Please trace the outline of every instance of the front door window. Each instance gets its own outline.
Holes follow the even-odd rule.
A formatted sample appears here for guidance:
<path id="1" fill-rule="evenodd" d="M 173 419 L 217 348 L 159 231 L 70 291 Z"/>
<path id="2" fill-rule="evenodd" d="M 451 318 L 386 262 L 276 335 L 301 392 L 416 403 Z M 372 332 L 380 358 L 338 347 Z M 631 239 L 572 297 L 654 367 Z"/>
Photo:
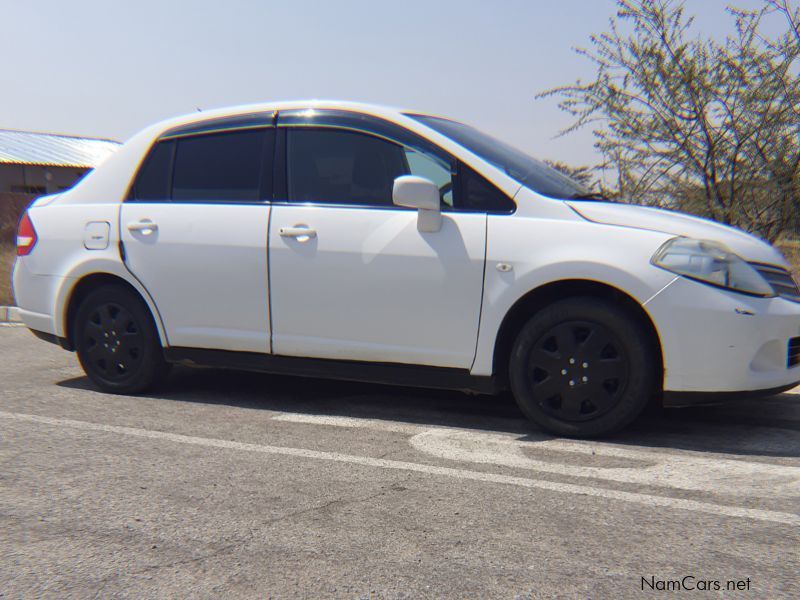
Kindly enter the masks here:
<path id="1" fill-rule="evenodd" d="M 298 203 L 327 203 L 341 205 L 392 207 L 392 191 L 395 178 L 404 175 L 417 175 L 432 180 L 440 189 L 444 208 L 453 206 L 453 185 L 450 167 L 420 152 L 382 138 L 348 130 L 315 128 L 289 129 L 287 142 L 288 164 L 287 174 L 289 200 Z"/>

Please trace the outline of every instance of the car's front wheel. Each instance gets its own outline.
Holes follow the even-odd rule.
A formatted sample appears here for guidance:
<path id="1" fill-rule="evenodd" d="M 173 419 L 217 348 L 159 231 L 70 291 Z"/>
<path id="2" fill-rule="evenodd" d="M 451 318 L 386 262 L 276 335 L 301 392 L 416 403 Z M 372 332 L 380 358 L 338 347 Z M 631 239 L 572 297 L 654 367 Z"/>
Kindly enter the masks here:
<path id="1" fill-rule="evenodd" d="M 629 424 L 641 413 L 653 396 L 656 384 L 657 361 L 646 332 L 639 322 L 613 303 L 594 298 L 583 297 L 560 301 L 540 311 L 528 321 L 519 333 L 511 353 L 509 372 L 511 387 L 518 404 L 529 418 L 544 429 L 559 435 L 578 437 L 592 437 L 609 434 Z"/>
<path id="2" fill-rule="evenodd" d="M 104 391 L 119 394 L 133 394 L 147 391 L 163 379 L 169 371 L 169 365 L 165 360 L 155 325 L 147 307 L 139 296 L 121 286 L 108 285 L 98 288 L 87 295 L 78 308 L 73 325 L 75 345 L 80 363 L 88 377 Z"/>

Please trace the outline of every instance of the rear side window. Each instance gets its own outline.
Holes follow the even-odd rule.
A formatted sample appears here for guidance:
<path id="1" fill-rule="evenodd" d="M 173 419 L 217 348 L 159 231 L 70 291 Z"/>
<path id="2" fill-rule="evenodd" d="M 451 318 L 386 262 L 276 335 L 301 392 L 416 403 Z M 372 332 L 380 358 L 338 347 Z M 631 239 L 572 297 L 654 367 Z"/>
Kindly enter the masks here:
<path id="1" fill-rule="evenodd" d="M 172 194 L 172 201 L 257 201 L 260 196 L 260 182 L 263 160 L 264 130 L 247 130 L 243 131 L 219 133 L 178 139 L 174 163 Z"/>
<path id="2" fill-rule="evenodd" d="M 132 195 L 135 199 L 145 201 L 162 201 L 170 197 L 170 182 L 174 149 L 174 141 L 166 141 L 156 144 L 145 161 L 136 180 Z"/>
<path id="3" fill-rule="evenodd" d="M 288 130 L 287 144 L 288 166 L 287 172 L 289 201 L 306 202 L 357 205 L 392 206 L 392 191 L 394 179 L 409 172 L 403 147 L 383 139 L 355 132 L 332 129 L 297 128 Z"/>
<path id="4" fill-rule="evenodd" d="M 141 168 L 132 191 L 132 199 L 141 201 L 188 202 L 256 202 L 269 197 L 271 190 L 272 159 L 274 139 L 274 129 L 249 129 L 183 137 L 159 142 L 153 149 Z"/>

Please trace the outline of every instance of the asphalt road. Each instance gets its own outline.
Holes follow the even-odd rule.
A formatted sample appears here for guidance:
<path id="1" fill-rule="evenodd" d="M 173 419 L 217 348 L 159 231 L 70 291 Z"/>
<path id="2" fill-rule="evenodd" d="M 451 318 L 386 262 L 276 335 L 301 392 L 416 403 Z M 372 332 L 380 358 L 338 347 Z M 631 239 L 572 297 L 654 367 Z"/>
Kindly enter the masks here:
<path id="1" fill-rule="evenodd" d="M 170 597 L 215 598 L 625 598 L 674 596 L 675 580 L 695 589 L 681 597 L 800 598 L 800 394 L 714 407 L 654 412 L 614 439 L 592 442 L 553 439 L 528 425 L 510 399 L 219 371 L 176 369 L 165 389 L 143 398 L 117 397 L 96 392 L 81 372 L 73 355 L 36 339 L 23 327 L 1 326 L 0 339 L 0 598 Z"/>

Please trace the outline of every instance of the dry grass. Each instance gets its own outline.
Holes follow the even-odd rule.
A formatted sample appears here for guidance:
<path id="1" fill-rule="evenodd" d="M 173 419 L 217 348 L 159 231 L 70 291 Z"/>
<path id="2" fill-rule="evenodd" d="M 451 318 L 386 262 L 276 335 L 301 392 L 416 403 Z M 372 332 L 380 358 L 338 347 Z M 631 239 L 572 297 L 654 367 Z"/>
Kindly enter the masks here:
<path id="1" fill-rule="evenodd" d="M 14 304 L 11 287 L 11 273 L 16 254 L 16 233 L 19 220 L 22 213 L 34 198 L 32 195 L 0 192 L 0 305 L 10 305 Z"/>
<path id="2" fill-rule="evenodd" d="M 15 245 L 5 240 L 0 240 L 0 305 L 14 305 L 11 287 L 11 272 L 16 255 L 16 250 Z"/>
<path id="3" fill-rule="evenodd" d="M 800 242 L 786 242 L 779 245 L 781 250 L 792 265 L 796 274 L 800 275 Z"/>

